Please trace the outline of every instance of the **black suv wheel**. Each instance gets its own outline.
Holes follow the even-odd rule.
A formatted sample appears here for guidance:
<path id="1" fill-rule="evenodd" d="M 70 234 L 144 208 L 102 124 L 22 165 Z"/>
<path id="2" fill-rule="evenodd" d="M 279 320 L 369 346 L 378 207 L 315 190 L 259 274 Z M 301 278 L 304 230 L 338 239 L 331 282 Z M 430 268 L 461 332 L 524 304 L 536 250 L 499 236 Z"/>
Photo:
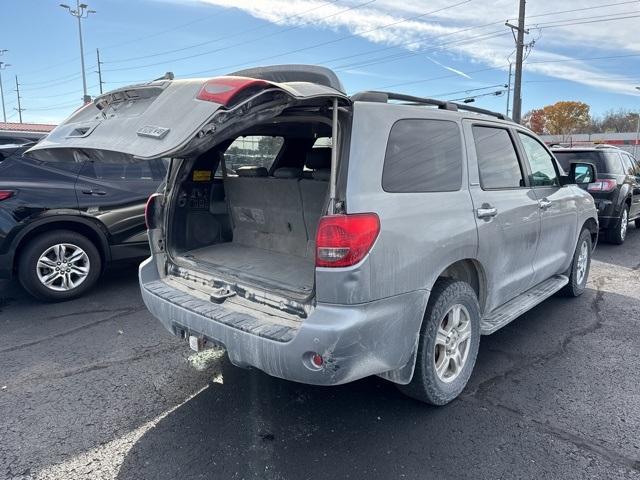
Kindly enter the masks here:
<path id="1" fill-rule="evenodd" d="M 18 276 L 23 287 L 36 298 L 49 301 L 61 301 L 75 298 L 83 294 L 95 284 L 101 272 L 101 257 L 95 245 L 84 236 L 72 231 L 59 230 L 40 235 L 29 242 L 23 250 L 20 256 L 18 266 Z"/>
<path id="2" fill-rule="evenodd" d="M 623 244 L 626 238 L 629 220 L 629 208 L 626 204 L 622 209 L 619 217 L 617 222 L 612 228 L 607 231 L 607 237 L 609 241 L 614 244 L 621 245 Z"/>

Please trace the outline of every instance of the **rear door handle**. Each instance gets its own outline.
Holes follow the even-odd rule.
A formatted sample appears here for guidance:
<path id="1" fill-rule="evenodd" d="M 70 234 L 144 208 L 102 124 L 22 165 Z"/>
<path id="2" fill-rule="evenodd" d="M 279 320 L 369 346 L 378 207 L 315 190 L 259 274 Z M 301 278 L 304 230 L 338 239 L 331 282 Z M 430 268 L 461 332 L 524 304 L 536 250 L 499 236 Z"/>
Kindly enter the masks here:
<path id="1" fill-rule="evenodd" d="M 84 189 L 82 192 L 83 194 L 101 196 L 106 195 L 106 192 L 101 190 Z"/>
<path id="2" fill-rule="evenodd" d="M 545 210 L 549 209 L 552 205 L 552 202 L 547 199 L 543 199 L 539 201 L 539 203 L 540 209 Z"/>
<path id="3" fill-rule="evenodd" d="M 491 207 L 481 207 L 476 210 L 477 216 L 478 218 L 483 219 L 495 217 L 498 213 L 498 212 L 497 208 Z"/>

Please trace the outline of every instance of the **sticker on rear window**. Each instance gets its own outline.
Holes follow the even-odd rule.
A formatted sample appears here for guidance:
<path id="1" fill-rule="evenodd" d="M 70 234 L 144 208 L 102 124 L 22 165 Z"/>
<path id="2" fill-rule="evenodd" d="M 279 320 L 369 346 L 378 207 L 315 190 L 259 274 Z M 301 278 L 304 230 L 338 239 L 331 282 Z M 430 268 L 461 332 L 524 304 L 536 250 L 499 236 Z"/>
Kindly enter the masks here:
<path id="1" fill-rule="evenodd" d="M 161 139 L 165 137 L 170 130 L 170 128 L 155 126 L 147 125 L 142 127 L 137 131 L 137 135 L 145 137 L 148 137 L 157 139 Z"/>
<path id="2" fill-rule="evenodd" d="M 211 180 L 212 172 L 213 171 L 207 170 L 194 170 L 193 173 L 193 181 L 196 182 L 207 182 Z"/>

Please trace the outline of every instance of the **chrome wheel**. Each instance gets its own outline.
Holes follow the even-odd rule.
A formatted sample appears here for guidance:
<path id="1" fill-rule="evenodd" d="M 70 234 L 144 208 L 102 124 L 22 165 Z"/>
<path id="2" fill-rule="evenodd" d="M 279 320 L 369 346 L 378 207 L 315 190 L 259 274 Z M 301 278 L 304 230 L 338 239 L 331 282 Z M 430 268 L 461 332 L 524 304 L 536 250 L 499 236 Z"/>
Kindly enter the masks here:
<path id="1" fill-rule="evenodd" d="M 585 278 L 589 260 L 589 247 L 587 242 L 583 241 L 580 247 L 579 254 L 577 261 L 576 270 L 576 279 L 578 284 L 581 286 Z"/>
<path id="2" fill-rule="evenodd" d="M 39 258 L 36 265 L 36 273 L 39 280 L 46 288 L 55 291 L 68 291 L 76 288 L 84 282 L 89 274 L 90 268 L 90 263 L 89 258 L 86 252 L 78 246 L 67 243 L 63 243 L 54 245 L 46 249 Z"/>
<path id="3" fill-rule="evenodd" d="M 442 382 L 449 383 L 453 381 L 459 376 L 467 361 L 471 344 L 471 332 L 472 334 L 470 315 L 466 308 L 462 305 L 458 304 L 451 307 L 440 323 L 437 332 L 435 346 L 434 359 L 435 370 L 438 377 Z"/>
<path id="4" fill-rule="evenodd" d="M 623 241 L 626 237 L 628 225 L 628 213 L 626 208 L 624 208 L 622 214 L 621 218 L 620 233 L 620 237 Z"/>

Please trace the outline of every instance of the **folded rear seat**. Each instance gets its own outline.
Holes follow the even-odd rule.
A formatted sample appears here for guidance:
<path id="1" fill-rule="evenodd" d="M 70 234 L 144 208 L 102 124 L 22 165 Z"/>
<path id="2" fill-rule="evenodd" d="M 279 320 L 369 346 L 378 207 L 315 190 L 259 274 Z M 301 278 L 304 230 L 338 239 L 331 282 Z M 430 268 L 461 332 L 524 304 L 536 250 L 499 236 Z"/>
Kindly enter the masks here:
<path id="1" fill-rule="evenodd" d="M 308 240 L 303 213 L 303 207 L 298 182 L 302 171 L 298 169 L 280 169 L 274 172 L 274 177 L 268 177 L 267 171 L 263 166 L 237 169 L 238 176 L 225 178 L 225 189 L 232 216 L 233 226 L 233 242 L 246 246 L 304 257 L 306 253 Z"/>

